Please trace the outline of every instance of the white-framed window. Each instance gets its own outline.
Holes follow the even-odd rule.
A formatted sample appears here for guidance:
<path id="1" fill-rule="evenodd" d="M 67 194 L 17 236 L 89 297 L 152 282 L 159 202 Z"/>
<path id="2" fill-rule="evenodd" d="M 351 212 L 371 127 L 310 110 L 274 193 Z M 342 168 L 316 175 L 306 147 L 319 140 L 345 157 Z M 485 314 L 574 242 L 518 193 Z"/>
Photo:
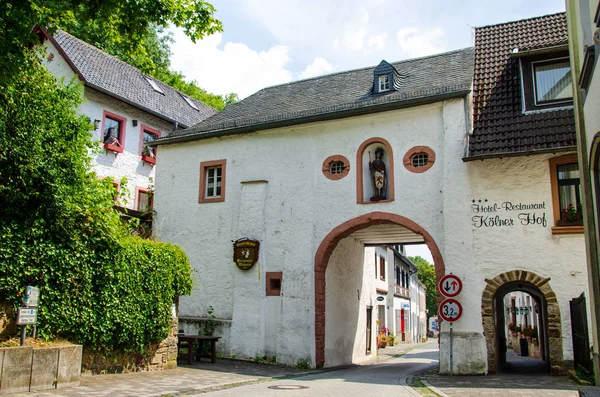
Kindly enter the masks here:
<path id="1" fill-rule="evenodd" d="M 206 168 L 206 183 L 205 198 L 217 198 L 221 196 L 222 172 L 222 167 L 220 166 Z"/>
<path id="2" fill-rule="evenodd" d="M 380 75 L 378 79 L 379 83 L 379 92 L 389 91 L 390 89 L 390 80 L 389 75 Z"/>

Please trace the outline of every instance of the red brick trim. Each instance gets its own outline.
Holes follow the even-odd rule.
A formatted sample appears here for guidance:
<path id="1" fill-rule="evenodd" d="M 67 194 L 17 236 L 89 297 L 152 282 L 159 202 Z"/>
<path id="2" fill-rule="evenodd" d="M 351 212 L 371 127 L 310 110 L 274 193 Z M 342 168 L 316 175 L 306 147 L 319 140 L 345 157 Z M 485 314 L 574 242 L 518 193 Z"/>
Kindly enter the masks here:
<path id="1" fill-rule="evenodd" d="M 430 169 L 433 165 L 435 161 L 436 156 L 434 151 L 430 148 L 426 146 L 415 146 L 407 151 L 403 158 L 403 163 L 406 169 L 414 173 L 422 173 Z M 419 167 L 414 167 L 412 164 L 412 158 L 415 154 L 426 153 L 428 156 L 428 162 L 425 166 Z"/>
<path id="2" fill-rule="evenodd" d="M 386 212 L 373 212 L 351 219 L 336 227 L 324 238 L 316 252 L 315 257 L 314 277 L 315 299 L 315 341 L 316 365 L 321 368 L 325 362 L 325 273 L 330 257 L 339 241 L 356 231 L 373 225 L 386 224 L 395 224 L 406 228 L 422 236 L 432 255 L 434 263 L 437 281 L 445 275 L 445 265 L 440 251 L 432 236 L 422 227 L 406 217 Z M 442 297 L 438 290 L 438 302 L 441 303 Z"/>
<path id="3" fill-rule="evenodd" d="M 584 226 L 559 226 L 557 221 L 561 220 L 561 209 L 559 197 L 557 166 L 572 163 L 578 163 L 578 158 L 576 153 L 572 153 L 549 159 L 550 176 L 554 222 L 552 229 L 552 234 L 584 234 Z M 580 168 L 580 173 L 583 172 Z"/>
<path id="4" fill-rule="evenodd" d="M 372 204 L 389 202 L 393 202 L 395 198 L 394 179 L 394 158 L 392 148 L 388 141 L 383 138 L 375 137 L 363 142 L 358 149 L 356 160 L 356 168 L 357 170 L 356 174 L 357 180 L 356 182 L 357 204 Z M 389 161 L 388 168 L 388 190 L 389 200 L 374 201 L 376 202 L 366 201 L 364 198 L 363 173 L 363 164 L 362 164 L 364 152 L 368 146 L 375 143 L 379 143 L 385 146 L 387 151 Z"/>
<path id="5" fill-rule="evenodd" d="M 332 155 L 327 158 L 323 163 L 322 167 L 322 171 L 325 176 L 326 177 L 331 180 L 338 180 L 343 178 L 349 173 L 350 169 L 350 165 L 349 161 L 345 156 L 339 155 Z M 333 162 L 337 162 L 339 161 L 344 163 L 345 168 L 342 173 L 336 174 L 332 174 L 330 171 L 330 167 Z"/>
<path id="6" fill-rule="evenodd" d="M 281 294 L 282 278 L 282 272 L 266 272 L 266 296 L 280 296 Z M 273 281 L 277 281 L 278 279 L 279 283 L 279 289 L 275 288 L 273 288 Z"/>
<path id="7" fill-rule="evenodd" d="M 122 153 L 125 147 L 126 129 L 127 118 L 123 117 L 111 112 L 104 110 L 103 113 L 101 130 L 100 131 L 100 141 L 104 146 L 108 150 L 114 151 L 115 152 Z M 107 117 L 120 122 L 119 135 L 120 139 L 119 142 L 120 146 L 112 145 L 108 144 L 104 144 L 104 128 L 105 120 Z"/>
<path id="8" fill-rule="evenodd" d="M 142 124 L 140 128 L 139 145 L 139 154 L 144 161 L 151 164 L 156 164 L 156 159 L 157 155 L 158 147 L 154 147 L 155 158 L 144 156 L 142 155 L 143 147 L 143 142 L 144 132 L 146 132 L 156 136 L 157 140 L 161 135 L 160 131 Z"/>
<path id="9" fill-rule="evenodd" d="M 197 201 L 201 204 L 204 203 L 225 202 L 226 184 L 226 160 L 216 160 L 214 161 L 201 162 L 200 167 L 199 200 Z M 222 168 L 221 193 L 220 197 L 208 198 L 205 197 L 206 185 L 206 169 L 214 166 L 221 166 Z"/>
<path id="10" fill-rule="evenodd" d="M 142 209 L 138 208 L 139 202 L 139 193 L 143 193 L 147 194 L 150 190 L 146 188 L 141 188 L 136 186 L 136 192 L 134 202 L 134 210 L 143 212 L 147 210 L 148 209 L 144 208 Z M 153 203 L 151 197 L 148 204 L 149 208 L 153 208 Z"/>

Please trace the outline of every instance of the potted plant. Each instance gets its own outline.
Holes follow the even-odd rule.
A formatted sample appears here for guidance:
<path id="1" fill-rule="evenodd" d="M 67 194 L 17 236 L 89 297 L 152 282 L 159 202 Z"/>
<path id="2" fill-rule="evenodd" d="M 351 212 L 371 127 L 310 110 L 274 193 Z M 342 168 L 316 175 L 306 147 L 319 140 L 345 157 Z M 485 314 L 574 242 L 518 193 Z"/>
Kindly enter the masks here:
<path id="1" fill-rule="evenodd" d="M 516 330 L 517 326 L 513 323 L 510 323 L 508 326 L 508 328 L 511 332 L 513 336 L 516 336 L 517 332 Z"/>
<path id="2" fill-rule="evenodd" d="M 384 328 L 381 328 L 377 336 L 377 343 L 379 348 L 384 348 L 387 346 L 389 329 L 386 327 L 382 327 Z"/>
<path id="3" fill-rule="evenodd" d="M 143 161 L 147 163 L 155 165 L 156 163 L 156 157 L 153 148 L 147 147 L 149 146 L 144 146 L 142 150 L 142 154 L 141 156 Z"/>
<path id="4" fill-rule="evenodd" d="M 583 225 L 582 210 L 582 205 L 583 204 L 579 203 L 575 206 L 569 203 L 568 207 L 561 209 L 561 218 L 558 222 L 558 226 L 566 226 L 579 225 L 579 226 Z"/>

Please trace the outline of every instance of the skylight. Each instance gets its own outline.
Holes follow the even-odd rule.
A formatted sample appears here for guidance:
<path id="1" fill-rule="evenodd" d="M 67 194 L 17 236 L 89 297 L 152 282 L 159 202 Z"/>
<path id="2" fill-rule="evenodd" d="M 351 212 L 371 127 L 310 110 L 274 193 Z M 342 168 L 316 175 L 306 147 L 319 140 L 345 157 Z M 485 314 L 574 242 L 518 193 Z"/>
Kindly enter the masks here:
<path id="1" fill-rule="evenodd" d="M 146 80 L 156 92 L 158 92 L 162 94 L 165 94 L 155 81 L 151 78 L 147 76 L 143 76 Z"/>
<path id="2" fill-rule="evenodd" d="M 197 106 L 189 97 L 182 95 L 183 99 L 188 103 L 188 105 L 194 109 L 199 111 L 199 108 Z"/>

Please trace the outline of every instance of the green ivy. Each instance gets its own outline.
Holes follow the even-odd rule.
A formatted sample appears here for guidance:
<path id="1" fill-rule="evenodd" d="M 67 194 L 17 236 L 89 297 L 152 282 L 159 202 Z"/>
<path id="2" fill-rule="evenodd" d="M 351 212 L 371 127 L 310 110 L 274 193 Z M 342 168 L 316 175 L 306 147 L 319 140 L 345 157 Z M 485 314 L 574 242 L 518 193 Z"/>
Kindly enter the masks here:
<path id="1" fill-rule="evenodd" d="M 40 63 L 38 54 L 29 53 L 10 83 L 0 84 L 0 299 L 19 306 L 25 285 L 40 286 L 41 296 L 38 317 L 38 334 L 45 339 L 60 337 L 84 344 L 98 351 L 122 350 L 143 353 L 150 345 L 166 338 L 171 326 L 171 306 L 176 296 L 189 294 L 191 290 L 191 272 L 189 262 L 184 252 L 176 246 L 131 236 L 114 208 L 114 190 L 111 180 L 99 180 L 90 169 L 90 151 L 95 145 L 91 139 L 89 119 L 75 112 L 82 102 L 81 87 L 75 82 L 70 84 L 57 81 Z"/>

